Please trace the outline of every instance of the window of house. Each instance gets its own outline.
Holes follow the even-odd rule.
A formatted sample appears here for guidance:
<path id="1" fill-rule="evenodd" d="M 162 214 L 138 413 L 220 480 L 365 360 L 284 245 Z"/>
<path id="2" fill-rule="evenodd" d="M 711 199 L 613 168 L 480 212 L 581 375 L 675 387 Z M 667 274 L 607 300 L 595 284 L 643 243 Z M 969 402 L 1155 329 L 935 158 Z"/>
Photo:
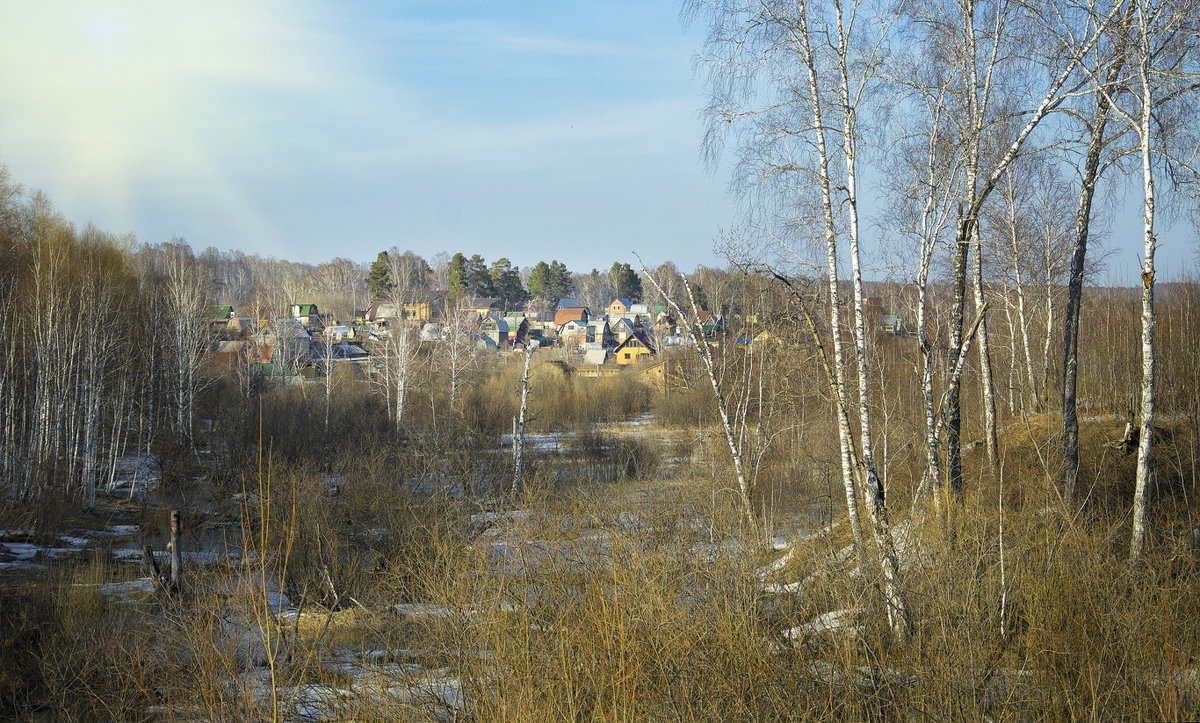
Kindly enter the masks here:
<path id="1" fill-rule="evenodd" d="M 624 353 L 624 359 L 629 359 L 631 358 L 631 354 L 628 352 Z"/>

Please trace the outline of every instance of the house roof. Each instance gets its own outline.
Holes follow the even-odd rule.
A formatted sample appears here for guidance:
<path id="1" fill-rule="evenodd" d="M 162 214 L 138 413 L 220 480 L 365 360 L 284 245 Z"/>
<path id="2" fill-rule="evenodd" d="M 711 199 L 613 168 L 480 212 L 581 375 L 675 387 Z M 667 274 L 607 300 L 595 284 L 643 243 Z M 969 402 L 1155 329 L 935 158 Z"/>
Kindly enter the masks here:
<path id="1" fill-rule="evenodd" d="M 618 345 L 614 350 L 614 354 L 622 349 L 629 347 L 643 347 L 649 350 L 652 354 L 656 353 L 654 348 L 646 337 L 639 331 L 635 331 L 632 335 Z"/>
<path id="2" fill-rule="evenodd" d="M 573 307 L 580 307 L 582 308 L 578 301 L 575 297 L 564 297 L 559 300 L 555 310 L 561 310 Z"/>
<path id="3" fill-rule="evenodd" d="M 488 331 L 495 330 L 507 334 L 509 330 L 509 326 L 505 319 L 495 315 L 489 315 L 481 320 L 479 329 Z"/>
<path id="4" fill-rule="evenodd" d="M 212 321 L 224 321 L 233 316 L 233 308 L 229 305 L 213 305 L 209 307 Z"/>
<path id="5" fill-rule="evenodd" d="M 560 326 L 570 321 L 575 321 L 586 322 L 589 315 L 587 307 L 583 306 L 573 306 L 569 307 L 561 307 L 556 311 L 554 320 L 555 326 Z"/>
<path id="6" fill-rule="evenodd" d="M 619 302 L 623 307 L 627 309 L 631 306 L 631 302 L 628 298 L 618 297 L 608 304 L 610 307 Z"/>
<path id="7" fill-rule="evenodd" d="M 608 357 L 608 350 L 601 348 L 590 348 L 585 353 L 585 363 L 601 365 L 605 363 Z"/>
<path id="8" fill-rule="evenodd" d="M 494 297 L 462 297 L 460 300 L 460 308 L 466 310 L 488 310 L 500 304 L 501 299 Z"/>
<path id="9" fill-rule="evenodd" d="M 400 315 L 398 306 L 395 303 L 378 301 L 373 303 L 368 310 L 365 318 L 369 321 L 373 321 L 392 318 Z"/>
<path id="10" fill-rule="evenodd" d="M 316 304 L 310 304 L 295 304 L 294 306 L 298 307 L 297 316 L 310 316 L 319 313 Z"/>
<path id="11" fill-rule="evenodd" d="M 250 345 L 248 341 L 214 341 L 210 347 L 210 352 L 215 353 L 222 353 L 227 354 L 240 353 L 249 349 Z"/>

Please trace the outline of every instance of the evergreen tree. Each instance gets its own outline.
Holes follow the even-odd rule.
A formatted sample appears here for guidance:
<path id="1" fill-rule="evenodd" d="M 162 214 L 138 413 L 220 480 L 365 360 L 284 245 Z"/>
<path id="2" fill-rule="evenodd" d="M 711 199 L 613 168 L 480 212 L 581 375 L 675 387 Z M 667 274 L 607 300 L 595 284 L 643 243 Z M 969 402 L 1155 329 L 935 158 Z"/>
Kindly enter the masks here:
<path id="1" fill-rule="evenodd" d="M 536 298 L 545 298 L 548 302 L 552 300 L 557 303 L 550 291 L 550 266 L 544 261 L 540 261 L 532 268 L 529 279 L 529 293 Z"/>
<path id="2" fill-rule="evenodd" d="M 493 263 L 489 273 L 495 294 L 501 297 L 505 311 L 511 310 L 528 299 L 529 295 L 522 284 L 519 271 L 511 266 L 511 262 L 506 258 L 502 257 Z"/>
<path id="3" fill-rule="evenodd" d="M 455 254 L 449 261 L 448 282 L 448 288 L 447 295 L 451 298 L 456 298 L 465 295 L 468 290 L 467 262 L 465 256 L 460 252 Z"/>
<path id="4" fill-rule="evenodd" d="M 493 285 L 491 276 L 484 259 L 479 254 L 475 254 L 466 261 L 465 278 L 467 291 L 474 296 L 483 297 L 492 297 L 496 295 L 496 291 Z"/>
<path id="5" fill-rule="evenodd" d="M 572 277 L 566 266 L 556 260 L 548 264 L 541 260 L 531 271 L 529 282 L 529 294 L 534 297 L 545 299 L 551 307 L 556 306 L 561 299 L 571 295 L 573 288 Z"/>
<path id="6" fill-rule="evenodd" d="M 372 300 L 379 301 L 387 298 L 395 285 L 391 278 L 389 257 L 387 251 L 381 251 L 370 267 L 366 282 Z"/>
<path id="7" fill-rule="evenodd" d="M 550 263 L 549 272 L 550 288 L 556 299 L 559 299 L 573 295 L 573 282 L 572 275 L 564 264 L 555 260 Z"/>
<path id="8" fill-rule="evenodd" d="M 609 274 L 609 282 L 618 298 L 623 298 L 633 303 L 640 303 L 642 299 L 642 289 L 640 277 L 632 269 L 628 263 L 614 262 Z"/>

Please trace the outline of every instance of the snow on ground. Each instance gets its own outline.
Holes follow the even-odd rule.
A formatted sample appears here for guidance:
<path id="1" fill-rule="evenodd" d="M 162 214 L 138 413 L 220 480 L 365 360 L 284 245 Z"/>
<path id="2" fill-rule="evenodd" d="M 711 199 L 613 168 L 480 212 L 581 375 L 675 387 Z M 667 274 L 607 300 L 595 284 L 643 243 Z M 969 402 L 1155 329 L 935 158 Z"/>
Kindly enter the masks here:
<path id="1" fill-rule="evenodd" d="M 161 459 L 154 454 L 131 454 L 117 460 L 112 481 L 105 489 L 105 493 L 114 496 L 132 496 L 137 493 L 147 493 L 156 490 L 161 481 Z"/>
<path id="2" fill-rule="evenodd" d="M 109 536 L 113 537 L 133 535 L 137 533 L 140 529 L 138 525 L 110 525 L 103 530 L 91 531 L 87 531 L 94 536 Z"/>
<path id="3" fill-rule="evenodd" d="M 61 554 L 78 552 L 80 547 L 44 547 L 26 542 L 0 542 L 0 547 L 4 550 L 0 553 L 0 557 L 9 556 L 7 560 L 0 559 L 0 569 L 13 570 L 29 570 L 44 569 L 45 565 L 35 562 L 36 559 L 51 558 Z"/>
<path id="4" fill-rule="evenodd" d="M 823 634 L 844 632 L 851 635 L 857 635 L 861 630 L 858 624 L 858 611 L 853 609 L 844 609 L 829 612 L 819 615 L 809 623 L 789 629 L 783 633 L 785 637 L 795 641 L 803 641 Z"/>

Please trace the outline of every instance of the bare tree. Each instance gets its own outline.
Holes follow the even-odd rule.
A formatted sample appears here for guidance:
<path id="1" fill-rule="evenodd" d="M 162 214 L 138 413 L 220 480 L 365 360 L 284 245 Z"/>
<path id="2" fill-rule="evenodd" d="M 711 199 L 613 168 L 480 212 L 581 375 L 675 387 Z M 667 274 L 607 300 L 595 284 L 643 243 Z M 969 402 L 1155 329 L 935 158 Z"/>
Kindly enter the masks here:
<path id="1" fill-rule="evenodd" d="M 1116 0 L 1111 3 L 1110 13 L 1120 8 L 1120 19 L 1113 32 L 1103 34 L 1087 53 L 1078 53 L 1082 70 L 1092 79 L 1092 91 L 1081 98 L 1092 105 L 1074 112 L 1083 124 L 1087 139 L 1080 176 L 1079 196 L 1074 227 L 1074 234 L 1064 319 L 1063 372 L 1061 397 L 1063 441 L 1063 496 L 1069 505 L 1074 499 L 1077 485 L 1079 458 L 1078 446 L 1077 389 L 1079 324 L 1088 244 L 1090 239 L 1093 202 L 1101 174 L 1112 162 L 1110 149 L 1115 139 L 1109 125 L 1112 115 L 1113 96 L 1121 81 L 1128 51 L 1128 36 L 1134 5 L 1126 0 Z M 1050 26 L 1052 37 L 1063 38 L 1065 47 L 1072 48 L 1074 23 L 1065 21 L 1056 26 Z M 1096 3 L 1084 3 L 1085 17 L 1098 18 L 1110 5 L 1102 0 Z"/>
<path id="2" fill-rule="evenodd" d="M 526 419 L 530 386 L 530 365 L 533 349 L 527 346 L 524 352 L 524 365 L 520 391 L 520 400 L 518 416 L 514 420 L 513 440 L 514 460 L 514 467 L 512 487 L 512 492 L 515 496 L 521 489 L 523 481 L 523 456 L 525 437 Z"/>
<path id="3" fill-rule="evenodd" d="M 199 370 L 201 354 L 210 338 L 206 315 L 210 280 L 205 277 L 190 248 L 179 238 L 152 248 L 152 257 L 163 281 L 163 322 L 167 325 L 170 354 L 168 360 L 173 403 L 173 431 L 190 444 L 194 444 L 193 429 L 196 394 L 202 382 Z"/>
<path id="4" fill-rule="evenodd" d="M 861 556 L 868 553 L 857 517 L 857 487 L 861 483 L 883 578 L 882 589 L 889 622 L 898 639 L 906 634 L 909 616 L 899 581 L 899 570 L 885 504 L 885 491 L 875 469 L 872 440 L 869 371 L 864 314 L 857 184 L 863 107 L 875 92 L 890 30 L 896 18 L 888 8 L 861 2 L 835 2 L 813 9 L 806 2 L 764 3 L 742 9 L 718 2 L 690 4 L 694 11 L 705 14 L 713 27 L 707 44 L 711 88 L 709 148 L 717 153 L 730 127 L 739 135 L 739 170 L 748 192 L 763 201 L 759 209 L 778 209 L 793 229 L 806 225 L 802 209 L 811 203 L 822 232 L 833 366 L 831 379 L 839 411 L 837 417 L 847 509 Z M 855 406 L 849 391 L 850 365 L 843 347 L 839 271 L 840 235 L 846 238 L 852 280 L 851 321 L 861 452 L 856 451 L 847 411 Z"/>
<path id="5" fill-rule="evenodd" d="M 690 284 L 683 274 L 679 274 L 679 279 L 692 309 L 689 315 L 671 297 L 667 296 L 655 275 L 646 270 L 643 264 L 641 268 L 643 276 L 648 279 L 659 295 L 667 300 L 669 305 L 681 320 L 688 318 L 688 322 L 681 325 L 702 361 L 713 389 L 723 430 L 733 461 L 736 478 L 737 490 L 742 509 L 743 518 L 747 531 L 756 532 L 757 526 L 750 498 L 750 492 L 740 447 L 737 443 L 730 417 L 724 391 L 719 381 L 713 358 L 712 351 L 700 327 L 699 320 L 699 310 Z"/>
<path id="6" fill-rule="evenodd" d="M 1200 71 L 1195 60 L 1200 31 L 1196 5 L 1189 0 L 1179 2 L 1131 0 L 1134 7 L 1133 38 L 1133 67 L 1128 110 L 1118 102 L 1113 107 L 1136 132 L 1141 165 L 1144 202 L 1143 216 L 1144 262 L 1141 275 L 1142 285 L 1141 340 L 1142 364 L 1138 453 L 1130 555 L 1130 562 L 1138 562 L 1145 548 L 1147 497 L 1150 473 L 1149 466 L 1155 411 L 1155 256 L 1157 241 L 1155 230 L 1157 194 L 1155 166 L 1191 173 L 1188 159 L 1175 154 L 1177 134 L 1181 135 L 1192 114 L 1190 103 L 1200 85 Z"/>
<path id="7" fill-rule="evenodd" d="M 402 253 L 394 246 L 387 255 L 391 285 L 389 296 L 394 315 L 389 320 L 388 334 L 385 346 L 386 363 L 391 365 L 391 386 L 394 390 L 394 405 L 393 422 L 398 433 L 402 429 L 409 389 L 411 367 L 416 357 L 419 346 L 413 342 L 413 330 L 408 323 L 406 305 L 411 305 L 426 294 L 428 268 L 423 259 L 410 252 Z"/>
<path id="8" fill-rule="evenodd" d="M 1046 9 L 1002 0 L 990 4 L 968 0 L 948 4 L 935 1 L 915 5 L 911 11 L 917 44 L 930 49 L 934 56 L 949 58 L 957 70 L 947 80 L 957 79 L 961 86 L 948 85 L 960 106 L 952 115 L 960 124 L 957 132 L 964 152 L 965 174 L 961 210 L 955 233 L 954 286 L 950 341 L 953 356 L 962 347 L 968 252 L 974 247 L 973 283 L 977 311 L 983 308 L 983 285 L 978 226 L 983 209 L 996 185 L 1025 149 L 1035 131 L 1047 116 L 1075 94 L 1071 82 L 1078 79 L 1081 61 L 1112 28 L 1118 7 L 1080 27 L 1069 25 L 1070 44 L 1052 45 L 1046 57 L 1037 58 L 1036 45 L 1016 32 L 1018 28 L 1041 22 Z M 957 491 L 962 487 L 959 388 L 950 389 L 951 414 L 948 424 L 947 450 L 950 482 Z M 990 365 L 984 324 L 980 336 L 982 373 L 984 377 L 988 456 L 994 463 L 996 451 L 994 400 L 991 396 Z M 1041 75 L 1033 67 L 1039 64 L 1048 70 L 1045 85 L 1030 84 L 1027 79 Z M 913 87 L 916 94 L 928 94 L 936 89 Z M 1006 113 L 995 112 L 1001 96 Z M 1071 23 L 1068 15 L 1059 16 L 1065 26 Z M 1000 119 L 1004 125 L 985 134 Z M 1052 26 L 1055 16 L 1045 22 Z"/>
<path id="9" fill-rule="evenodd" d="M 930 285 L 935 256 L 944 245 L 943 236 L 950 226 L 953 194 L 961 164 L 957 156 L 949 151 L 945 129 L 946 106 L 943 93 L 929 93 L 918 97 L 914 114 L 914 129 L 899 144 L 891 185 L 893 202 L 890 218 L 894 227 L 913 239 L 917 248 L 918 267 L 913 277 L 916 293 L 916 333 L 921 352 L 921 387 L 925 426 L 924 443 L 926 460 L 921 486 L 922 491 L 931 495 L 936 509 L 941 509 L 941 480 L 934 385 L 935 346 L 931 331 Z M 931 75 L 941 71 L 934 63 L 917 64 L 923 73 Z M 927 76 L 926 87 L 937 88 L 945 85 Z"/>

